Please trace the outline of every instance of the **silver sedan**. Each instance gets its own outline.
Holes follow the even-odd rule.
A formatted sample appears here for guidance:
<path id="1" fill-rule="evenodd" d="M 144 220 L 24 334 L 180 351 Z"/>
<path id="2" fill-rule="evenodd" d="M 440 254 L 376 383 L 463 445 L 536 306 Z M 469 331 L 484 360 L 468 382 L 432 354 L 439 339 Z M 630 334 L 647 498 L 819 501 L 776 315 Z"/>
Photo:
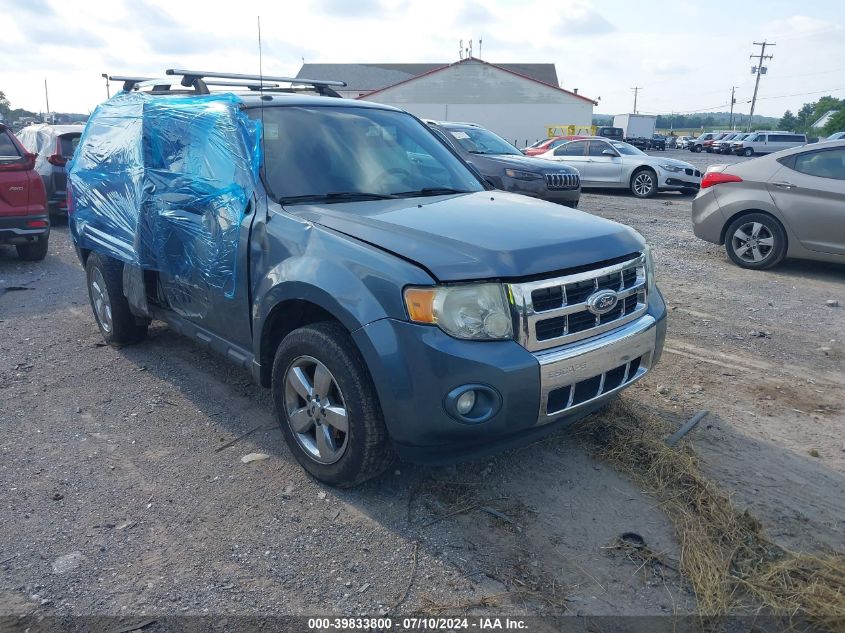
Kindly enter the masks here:
<path id="1" fill-rule="evenodd" d="M 637 197 L 649 198 L 659 191 L 679 191 L 687 195 L 693 195 L 699 188 L 702 174 L 692 165 L 683 161 L 662 157 L 651 156 L 627 143 L 596 137 L 579 140 L 573 140 L 539 156 L 541 158 L 563 162 L 577 169 L 580 173 L 582 188 L 627 188 Z"/>

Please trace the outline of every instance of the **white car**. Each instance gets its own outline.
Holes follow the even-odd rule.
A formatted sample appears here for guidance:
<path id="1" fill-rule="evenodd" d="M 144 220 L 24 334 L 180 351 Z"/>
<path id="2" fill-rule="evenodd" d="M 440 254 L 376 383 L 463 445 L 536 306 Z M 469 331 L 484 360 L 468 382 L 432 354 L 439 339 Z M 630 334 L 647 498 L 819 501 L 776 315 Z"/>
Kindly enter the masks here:
<path id="1" fill-rule="evenodd" d="M 757 154 L 767 154 L 807 144 L 807 138 L 805 134 L 799 134 L 781 131 L 760 131 L 736 144 L 732 145 L 733 152 L 738 155 L 751 156 Z"/>
<path id="2" fill-rule="evenodd" d="M 694 195 L 700 187 L 701 172 L 691 164 L 683 161 L 649 155 L 627 143 L 595 137 L 571 141 L 539 156 L 541 158 L 563 162 L 575 168 L 580 172 L 582 188 L 628 188 L 636 197 L 649 198 L 659 191 L 679 191 L 687 195 Z"/>
<path id="3" fill-rule="evenodd" d="M 686 149 L 688 148 L 691 137 L 687 136 L 677 136 L 675 147 L 678 149 Z"/>

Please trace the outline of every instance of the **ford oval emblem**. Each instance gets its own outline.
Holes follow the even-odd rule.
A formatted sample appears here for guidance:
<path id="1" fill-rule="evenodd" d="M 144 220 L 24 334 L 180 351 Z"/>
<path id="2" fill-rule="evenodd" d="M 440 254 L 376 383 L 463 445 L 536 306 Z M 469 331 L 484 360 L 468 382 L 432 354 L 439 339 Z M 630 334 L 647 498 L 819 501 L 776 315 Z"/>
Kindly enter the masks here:
<path id="1" fill-rule="evenodd" d="M 587 298 L 586 303 L 587 309 L 592 313 L 598 316 L 606 314 L 612 310 L 617 306 L 619 299 L 618 295 L 614 290 L 607 289 L 596 292 Z"/>

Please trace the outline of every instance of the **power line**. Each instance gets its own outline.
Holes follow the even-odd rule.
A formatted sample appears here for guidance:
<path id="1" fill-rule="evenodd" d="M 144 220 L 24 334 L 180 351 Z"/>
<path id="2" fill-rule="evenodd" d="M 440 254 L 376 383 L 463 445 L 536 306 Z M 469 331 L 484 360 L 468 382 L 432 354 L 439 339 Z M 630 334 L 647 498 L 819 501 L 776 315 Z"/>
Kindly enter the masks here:
<path id="1" fill-rule="evenodd" d="M 820 94 L 845 90 L 845 87 L 840 87 L 836 88 L 831 88 L 823 90 L 810 92 L 788 94 L 775 96 L 762 97 L 757 100 L 768 100 L 791 97 L 798 96 L 802 96 Z"/>
<path id="2" fill-rule="evenodd" d="M 752 98 L 747 131 L 750 132 L 757 98 L 760 76 L 766 72 L 766 69 L 763 65 L 764 60 L 773 58 L 773 55 L 765 55 L 766 46 L 775 46 L 775 43 L 769 43 L 765 40 L 762 42 L 753 42 L 753 46 L 760 46 L 761 48 L 759 55 L 752 54 L 749 58 L 752 59 L 756 57 L 759 61 L 757 66 L 752 68 L 752 73 L 756 73 L 756 77 L 754 90 Z"/>

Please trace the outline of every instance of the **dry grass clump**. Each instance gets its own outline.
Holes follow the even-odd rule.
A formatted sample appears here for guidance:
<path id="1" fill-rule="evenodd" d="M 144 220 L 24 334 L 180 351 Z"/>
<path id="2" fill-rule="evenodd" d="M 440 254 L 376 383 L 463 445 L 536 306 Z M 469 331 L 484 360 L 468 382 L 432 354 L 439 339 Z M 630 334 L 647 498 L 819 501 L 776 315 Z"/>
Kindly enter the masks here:
<path id="1" fill-rule="evenodd" d="M 669 448 L 663 440 L 672 431 L 662 421 L 638 407 L 617 401 L 603 413 L 577 428 L 576 432 L 599 457 L 638 480 L 640 484 L 655 491 L 675 527 L 681 547 L 681 569 L 695 591 L 701 617 L 720 616 L 761 607 L 774 615 L 807 619 L 830 630 L 845 631 L 845 555 L 837 554 L 822 558 L 788 551 L 767 539 L 756 519 L 734 507 L 727 496 L 701 475 L 694 452 L 685 445 Z"/>

